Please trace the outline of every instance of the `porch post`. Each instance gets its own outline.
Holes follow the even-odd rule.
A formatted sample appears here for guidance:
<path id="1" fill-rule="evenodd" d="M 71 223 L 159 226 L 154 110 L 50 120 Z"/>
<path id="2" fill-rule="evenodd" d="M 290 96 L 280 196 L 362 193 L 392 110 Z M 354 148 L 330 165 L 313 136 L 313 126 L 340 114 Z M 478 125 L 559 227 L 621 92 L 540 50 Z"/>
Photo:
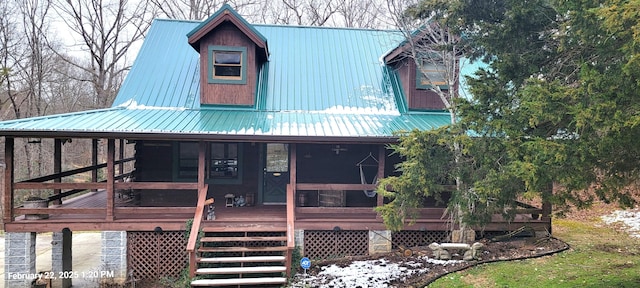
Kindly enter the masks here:
<path id="1" fill-rule="evenodd" d="M 55 140 L 54 138 L 54 174 L 58 174 L 61 173 L 62 151 L 61 152 L 62 143 L 60 139 L 56 138 Z M 61 199 L 57 199 L 52 202 L 52 204 L 57 205 L 61 204 Z M 61 189 L 54 189 L 54 195 L 57 195 L 61 193 Z M 53 183 L 59 183 L 61 182 L 61 178 L 55 178 Z"/>
<path id="2" fill-rule="evenodd" d="M 52 271 L 57 276 L 59 272 L 72 271 L 72 230 L 66 228 L 59 232 L 53 232 L 52 239 Z M 67 288 L 72 286 L 72 278 L 60 278 L 54 280 L 53 287 L 58 287 Z"/>
<path id="3" fill-rule="evenodd" d="M 296 244 L 295 241 L 295 211 L 296 199 L 297 159 L 297 146 L 293 142 L 290 146 L 290 150 L 289 177 L 290 175 L 289 183 L 286 187 L 287 224 L 287 257 L 286 266 L 287 276 L 290 276 L 293 254 L 293 250 Z"/>
<path id="4" fill-rule="evenodd" d="M 119 160 L 125 159 L 124 158 L 124 147 L 125 143 L 124 139 L 119 139 Z M 118 175 L 120 175 L 124 173 L 124 163 L 122 162 L 120 162 L 118 168 Z"/>
<path id="5" fill-rule="evenodd" d="M 204 187 L 205 177 L 205 158 L 206 146 L 204 141 L 199 141 L 199 145 L 198 164 L 198 189 Z"/>
<path id="6" fill-rule="evenodd" d="M 107 171 L 106 175 L 107 187 L 107 202 L 106 221 L 112 221 L 115 219 L 114 214 L 114 202 L 115 196 L 114 185 L 114 171 L 115 143 L 114 139 L 107 139 Z"/>
<path id="7" fill-rule="evenodd" d="M 297 148 L 296 144 L 290 144 L 290 162 L 289 175 L 290 177 L 289 182 L 292 188 L 291 196 L 287 194 L 287 207 L 292 207 L 292 220 L 295 220 L 295 211 L 297 195 L 296 185 L 297 183 Z M 291 199 L 289 199 L 289 196 L 294 197 Z"/>
<path id="8" fill-rule="evenodd" d="M 92 166 L 94 166 L 94 167 L 98 165 L 98 139 L 92 139 Z M 98 171 L 99 170 L 96 169 L 92 170 L 92 177 L 91 182 L 95 183 L 98 182 Z M 92 189 L 92 191 L 96 191 L 96 189 Z"/>
<path id="9" fill-rule="evenodd" d="M 379 145 L 378 158 L 378 164 L 377 179 L 380 179 L 379 180 L 384 178 L 385 158 L 385 149 L 384 145 Z M 384 205 L 384 198 L 379 192 L 377 195 L 377 206 L 379 207 Z"/>
<path id="10" fill-rule="evenodd" d="M 14 192 L 13 188 L 14 176 L 14 138 L 6 137 L 5 140 L 5 146 L 4 157 L 5 161 L 4 182 L 3 203 L 4 207 L 3 223 L 8 223 L 13 221 L 13 208 Z"/>

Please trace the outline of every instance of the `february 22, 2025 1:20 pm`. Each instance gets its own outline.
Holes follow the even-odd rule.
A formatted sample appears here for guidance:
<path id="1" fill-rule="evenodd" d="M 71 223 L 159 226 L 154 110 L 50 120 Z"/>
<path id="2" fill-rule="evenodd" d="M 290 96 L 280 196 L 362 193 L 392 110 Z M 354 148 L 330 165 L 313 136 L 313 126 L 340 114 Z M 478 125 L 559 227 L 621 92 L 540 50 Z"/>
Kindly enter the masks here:
<path id="1" fill-rule="evenodd" d="M 54 272 L 48 271 L 31 274 L 15 273 L 8 273 L 6 278 L 15 280 L 22 279 L 42 279 L 46 280 L 69 279 L 86 279 L 109 278 L 113 278 L 115 274 L 114 271 L 106 271 L 92 270 L 90 271 L 68 271 Z"/>

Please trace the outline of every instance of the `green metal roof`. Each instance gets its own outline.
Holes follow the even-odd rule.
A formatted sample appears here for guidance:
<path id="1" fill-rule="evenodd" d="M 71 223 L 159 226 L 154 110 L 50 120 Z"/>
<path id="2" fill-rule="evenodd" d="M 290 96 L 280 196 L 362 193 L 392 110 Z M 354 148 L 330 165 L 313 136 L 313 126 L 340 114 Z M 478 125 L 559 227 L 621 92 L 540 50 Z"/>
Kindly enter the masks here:
<path id="1" fill-rule="evenodd" d="M 15 135 L 30 135 L 36 132 L 47 136 L 66 135 L 77 135 L 89 132 L 102 135 L 108 133 L 131 134 L 141 138 L 158 138 L 158 134 L 166 134 L 167 138 L 240 139 L 256 137 L 262 140 L 284 138 L 301 141 L 308 137 L 323 136 L 324 140 L 316 139 L 312 141 L 336 141 L 346 137 L 350 141 L 360 140 L 366 142 L 365 137 L 376 143 L 392 136 L 393 132 L 418 127 L 433 129 L 449 123 L 448 113 L 430 114 L 430 118 L 420 114 L 409 114 L 402 116 L 393 115 L 309 113 L 302 111 L 278 112 L 267 111 L 199 109 L 172 109 L 150 108 L 132 109 L 120 107 L 115 108 L 24 119 L 0 122 L 0 129 L 4 130 L 8 127 L 15 131 L 24 131 Z M 42 127 L 52 127 L 47 129 Z"/>
<path id="2" fill-rule="evenodd" d="M 116 136 L 134 138 L 161 134 L 168 138 L 182 138 L 241 139 L 255 137 L 263 140 L 276 141 L 283 139 L 306 141 L 388 141 L 395 138 L 392 132 L 400 130 L 429 130 L 449 123 L 449 114 L 436 112 L 408 112 L 397 75 L 382 63 L 381 58 L 402 41 L 401 35 L 395 31 L 293 26 L 253 25 L 269 42 L 270 59 L 261 67 L 255 107 L 242 108 L 208 105 L 200 108 L 199 55 L 187 42 L 187 35 L 202 22 L 169 20 L 155 20 L 136 59 L 111 108 L 104 109 L 0 122 L 0 135 L 100 135 L 108 138 L 110 133 L 125 134 Z"/>

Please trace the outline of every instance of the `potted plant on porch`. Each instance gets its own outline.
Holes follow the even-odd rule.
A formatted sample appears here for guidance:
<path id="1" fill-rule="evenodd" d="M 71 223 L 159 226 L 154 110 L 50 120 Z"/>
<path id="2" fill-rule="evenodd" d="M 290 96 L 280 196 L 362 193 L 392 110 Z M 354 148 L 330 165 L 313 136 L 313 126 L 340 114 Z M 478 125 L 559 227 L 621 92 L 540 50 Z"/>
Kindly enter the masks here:
<path id="1" fill-rule="evenodd" d="M 48 199 L 43 199 L 43 198 L 36 195 L 30 195 L 24 200 L 23 204 L 23 208 L 47 208 L 48 206 Z M 50 215 L 46 214 L 26 214 L 24 219 L 31 220 L 48 219 Z"/>

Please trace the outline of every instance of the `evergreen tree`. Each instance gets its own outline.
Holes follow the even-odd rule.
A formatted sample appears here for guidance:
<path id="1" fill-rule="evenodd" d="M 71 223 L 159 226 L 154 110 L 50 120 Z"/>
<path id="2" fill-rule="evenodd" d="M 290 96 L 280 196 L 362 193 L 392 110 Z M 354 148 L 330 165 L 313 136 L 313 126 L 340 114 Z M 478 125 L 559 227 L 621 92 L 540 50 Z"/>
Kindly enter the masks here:
<path id="1" fill-rule="evenodd" d="M 505 0 L 483 1 L 461 0 L 446 2 L 451 26 L 456 24 L 469 43 L 468 57 L 485 61 L 488 66 L 467 81 L 473 98 L 460 100 L 458 112 L 460 121 L 453 126 L 433 132 L 413 132 L 402 136 L 399 144 L 392 147 L 407 160 L 398 167 L 404 174 L 384 180 L 379 189 L 394 199 L 381 210 L 388 225 L 397 229 L 412 208 L 418 207 L 418 202 L 407 198 L 441 194 L 429 182 L 444 178 L 427 169 L 440 167 L 446 179 L 460 177 L 465 184 L 464 191 L 454 191 L 451 203 L 462 203 L 469 211 L 461 216 L 466 223 L 485 224 L 495 212 L 509 217 L 519 199 L 538 198 L 564 209 L 568 203 L 585 208 L 597 200 L 631 206 L 639 194 L 637 190 L 640 173 L 640 88 L 640 57 L 638 44 L 640 39 L 640 0 L 622 0 Z M 437 155 L 454 140 L 463 143 L 463 159 L 457 166 Z M 424 0 L 425 3 L 444 1 Z M 431 151 L 419 152 L 419 148 Z"/>

